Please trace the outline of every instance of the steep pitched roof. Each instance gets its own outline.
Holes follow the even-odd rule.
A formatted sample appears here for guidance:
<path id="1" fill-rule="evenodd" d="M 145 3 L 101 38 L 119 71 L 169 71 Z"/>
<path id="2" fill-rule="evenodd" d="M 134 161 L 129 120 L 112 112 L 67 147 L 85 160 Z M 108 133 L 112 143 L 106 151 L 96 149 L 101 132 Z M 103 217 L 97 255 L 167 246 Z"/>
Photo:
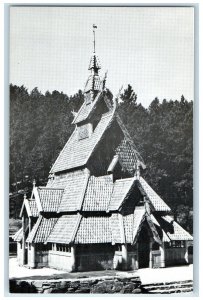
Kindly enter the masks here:
<path id="1" fill-rule="evenodd" d="M 123 169 L 128 171 L 132 174 L 134 175 L 135 165 L 135 164 L 137 160 L 137 156 L 132 147 L 126 139 L 127 138 L 124 138 L 119 145 L 115 151 L 116 154 L 118 155 L 120 164 L 122 165 Z"/>
<path id="2" fill-rule="evenodd" d="M 171 240 L 193 240 L 193 237 L 176 222 L 172 220 L 174 219 L 170 216 L 164 216 L 160 217 L 166 222 L 161 222 L 161 225 L 163 229 L 166 233 L 170 239 Z"/>
<path id="3" fill-rule="evenodd" d="M 142 192 L 143 190 L 145 194 L 150 201 L 156 211 L 160 211 L 169 212 L 172 210 L 169 207 L 160 197 L 149 185 L 142 177 L 140 177 L 138 187 L 139 189 L 141 186 Z M 140 183 L 140 187 L 139 185 Z"/>
<path id="4" fill-rule="evenodd" d="M 137 239 L 139 235 L 140 229 L 141 231 L 141 226 L 143 223 L 145 219 L 145 212 L 146 214 L 145 208 L 141 206 L 142 207 L 136 207 L 133 215 L 133 221 L 132 238 L 132 243 L 136 243 L 135 242 Z"/>
<path id="5" fill-rule="evenodd" d="M 100 101 L 102 94 L 102 92 L 98 92 L 98 93 L 95 99 L 92 101 L 89 99 L 87 99 L 91 96 L 89 94 L 85 94 L 85 100 L 81 107 L 77 113 L 73 121 L 72 120 L 72 124 L 76 124 L 85 120 L 89 117 L 92 112 L 96 107 L 97 103 Z"/>
<path id="6" fill-rule="evenodd" d="M 85 170 L 81 170 L 73 172 L 67 174 L 66 179 L 66 183 L 64 191 L 61 202 L 58 208 L 58 212 L 63 212 L 76 211 L 81 209 L 82 202 L 84 197 L 84 195 L 88 181 L 89 175 L 89 174 L 86 168 Z"/>
<path id="7" fill-rule="evenodd" d="M 76 128 L 68 141 L 59 155 L 51 170 L 51 173 L 55 173 L 61 171 L 67 170 L 73 168 L 79 167 L 85 165 L 92 154 L 99 141 L 102 139 L 104 133 L 109 126 L 112 122 L 113 118 L 113 114 L 114 113 L 110 112 L 103 115 L 97 126 L 92 134 L 89 138 L 78 140 L 78 133 Z"/>
<path id="8" fill-rule="evenodd" d="M 87 218 L 83 217 L 80 223 L 78 230 L 76 234 L 75 241 L 76 244 L 103 243 L 111 243 L 112 241 L 112 237 L 109 219 L 111 219 L 107 216 L 104 217 L 100 216 L 91 216 Z"/>
<path id="9" fill-rule="evenodd" d="M 55 224 L 58 218 L 45 218 L 41 216 L 40 216 L 37 221 L 35 225 L 33 227 L 26 241 L 26 242 L 33 243 L 31 242 L 38 243 L 45 243 L 49 235 L 52 231 Z"/>
<path id="10" fill-rule="evenodd" d="M 74 238 L 74 236 L 78 227 L 81 216 L 76 214 L 74 215 L 64 215 L 59 218 L 54 227 L 46 242 L 68 244 L 72 242 Z"/>
<path id="11" fill-rule="evenodd" d="M 63 189 L 44 187 L 38 187 L 37 190 L 38 192 L 41 205 L 44 212 L 56 212 L 58 208 L 62 198 L 64 190 Z"/>
<path id="12" fill-rule="evenodd" d="M 151 215 L 151 218 L 155 226 L 158 227 L 159 231 L 160 232 L 161 232 L 159 235 L 162 241 L 165 242 L 170 242 L 170 239 L 169 238 L 163 229 L 160 225 L 158 221 L 157 220 L 154 215 Z"/>
<path id="13" fill-rule="evenodd" d="M 114 184 L 112 195 L 109 205 L 108 209 L 109 211 L 118 210 L 124 200 L 127 196 L 133 184 L 135 179 L 132 177 L 133 178 L 120 179 L 115 181 Z"/>
<path id="14" fill-rule="evenodd" d="M 23 236 L 23 228 L 22 227 L 12 236 L 14 237 L 12 237 L 14 241 L 20 242 L 22 240 Z"/>
<path id="15" fill-rule="evenodd" d="M 35 217 L 39 216 L 39 211 L 38 213 L 37 205 L 35 199 L 31 199 L 29 200 L 28 201 L 29 206 L 30 208 L 31 214 L 34 218 Z"/>
<path id="16" fill-rule="evenodd" d="M 90 177 L 84 199 L 82 207 L 83 212 L 84 211 L 105 211 L 107 210 L 113 188 L 113 183 L 112 176 L 107 175 L 105 176 L 96 177 L 92 176 Z"/>

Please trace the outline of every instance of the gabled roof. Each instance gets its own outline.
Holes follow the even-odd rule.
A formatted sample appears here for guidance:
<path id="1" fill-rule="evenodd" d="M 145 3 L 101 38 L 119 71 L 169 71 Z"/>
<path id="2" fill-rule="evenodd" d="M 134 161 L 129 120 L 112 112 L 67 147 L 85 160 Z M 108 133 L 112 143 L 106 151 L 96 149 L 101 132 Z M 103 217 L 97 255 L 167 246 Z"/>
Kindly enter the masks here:
<path id="1" fill-rule="evenodd" d="M 109 205 L 108 209 L 109 211 L 113 211 L 118 210 L 124 200 L 127 196 L 134 182 L 135 178 L 133 177 L 130 178 L 115 180 L 114 185 L 112 195 Z"/>
<path id="2" fill-rule="evenodd" d="M 126 139 L 127 138 L 124 138 L 119 145 L 115 151 L 118 156 L 119 161 L 125 171 L 127 170 L 129 172 L 134 175 L 135 168 L 135 164 L 137 160 L 137 156 L 132 147 Z"/>
<path id="3" fill-rule="evenodd" d="M 88 181 L 89 177 L 89 173 L 87 169 L 83 170 L 81 170 L 73 172 L 67 174 L 65 187 L 61 202 L 59 206 L 57 211 L 59 212 L 63 212 L 76 211 L 81 209 L 81 207 L 84 196 Z"/>
<path id="4" fill-rule="evenodd" d="M 26 210 L 28 217 L 37 217 L 39 214 L 38 208 L 35 199 L 24 199 L 23 204 L 21 208 L 20 215 L 18 216 L 22 217 L 24 209 L 26 209 Z"/>
<path id="5" fill-rule="evenodd" d="M 83 244 L 102 243 L 112 243 L 112 237 L 109 219 L 111 218 L 108 216 L 103 216 L 105 217 L 99 216 L 91 216 L 87 218 L 83 217 L 80 223 L 78 230 L 76 234 L 75 241 L 76 244 Z"/>
<path id="6" fill-rule="evenodd" d="M 74 239 L 76 231 L 78 227 L 81 216 L 76 214 L 74 215 L 64 215 L 59 218 L 54 227 L 46 242 L 57 243 L 67 244 L 71 243 Z"/>
<path id="7" fill-rule="evenodd" d="M 163 222 L 162 220 L 161 225 L 163 229 L 166 233 L 170 239 L 171 241 L 176 240 L 193 240 L 193 237 L 185 230 L 175 221 L 173 219 L 171 216 L 163 216 L 160 218 L 166 222 Z"/>
<path id="8" fill-rule="evenodd" d="M 76 128 L 68 141 L 59 155 L 50 172 L 54 173 L 66 170 L 73 168 L 84 166 L 87 162 L 92 154 L 97 145 L 102 138 L 104 133 L 113 121 L 113 114 L 114 113 L 110 112 L 103 115 L 97 126 L 92 134 L 89 138 L 78 140 L 78 133 Z"/>
<path id="9" fill-rule="evenodd" d="M 132 239 L 132 243 L 136 243 L 135 242 L 137 239 L 139 235 L 141 229 L 141 225 L 142 225 L 145 219 L 145 216 L 146 212 L 144 207 L 140 206 L 141 207 L 136 207 L 133 215 L 133 222 Z"/>
<path id="10" fill-rule="evenodd" d="M 169 238 L 163 229 L 160 225 L 158 221 L 157 220 L 154 215 L 151 215 L 151 219 L 155 226 L 159 228 L 159 232 L 161 232 L 159 235 L 162 241 L 165 242 L 170 242 L 170 239 Z"/>
<path id="11" fill-rule="evenodd" d="M 108 208 L 108 204 L 109 204 L 113 188 L 113 183 L 112 176 L 106 175 L 107 176 L 102 176 L 98 177 L 92 176 L 89 179 L 89 180 L 82 207 L 83 212 L 84 211 L 106 211 Z"/>
<path id="12" fill-rule="evenodd" d="M 150 202 L 154 208 L 156 210 L 154 211 L 159 211 L 170 212 L 171 210 L 169 207 L 160 197 L 149 185 L 141 176 L 138 181 L 138 188 L 142 188 L 141 189 L 142 194 L 144 192 L 146 197 L 150 200 Z"/>
<path id="13" fill-rule="evenodd" d="M 22 240 L 23 236 L 23 228 L 22 227 L 12 236 L 14 237 L 12 237 L 14 241 L 20 242 Z"/>
<path id="14" fill-rule="evenodd" d="M 55 224 L 58 219 L 59 218 L 45 218 L 41 216 L 40 216 L 37 221 L 35 225 L 33 227 L 26 241 L 26 242 L 33 243 L 31 242 L 38 243 L 45 243 L 48 237 L 52 231 Z"/>
<path id="15" fill-rule="evenodd" d="M 32 216 L 34 217 L 38 217 L 39 215 L 38 208 L 37 210 L 37 205 L 35 199 L 32 199 L 28 200 L 28 201 L 31 213 Z"/>

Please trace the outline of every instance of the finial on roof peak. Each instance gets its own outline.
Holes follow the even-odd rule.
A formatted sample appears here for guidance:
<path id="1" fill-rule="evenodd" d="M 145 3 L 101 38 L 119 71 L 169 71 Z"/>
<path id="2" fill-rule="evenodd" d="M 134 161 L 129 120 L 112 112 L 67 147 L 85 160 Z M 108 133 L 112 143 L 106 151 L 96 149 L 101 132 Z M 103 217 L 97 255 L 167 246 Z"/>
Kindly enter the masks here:
<path id="1" fill-rule="evenodd" d="M 24 200 L 26 200 L 26 193 L 24 193 Z"/>
<path id="2" fill-rule="evenodd" d="M 138 179 L 139 181 L 140 177 L 140 171 L 141 163 L 137 158 L 135 165 L 136 170 L 135 171 L 135 175 L 136 179 Z"/>
<path id="3" fill-rule="evenodd" d="M 33 188 L 35 188 L 36 184 L 36 180 L 34 178 L 33 180 Z"/>
<path id="4" fill-rule="evenodd" d="M 95 53 L 95 30 L 97 27 L 94 23 L 93 25 L 93 39 L 94 37 L 93 42 L 93 47 L 94 45 L 93 50 L 94 55 Z"/>

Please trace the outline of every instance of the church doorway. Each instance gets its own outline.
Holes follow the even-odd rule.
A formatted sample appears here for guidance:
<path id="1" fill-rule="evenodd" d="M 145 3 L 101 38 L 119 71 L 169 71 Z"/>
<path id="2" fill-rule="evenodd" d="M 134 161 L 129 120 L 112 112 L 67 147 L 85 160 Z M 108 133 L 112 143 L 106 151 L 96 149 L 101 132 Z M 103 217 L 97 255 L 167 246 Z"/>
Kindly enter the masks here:
<path id="1" fill-rule="evenodd" d="M 139 268 L 149 268 L 150 252 L 150 238 L 148 229 L 146 225 L 143 225 L 143 226 L 139 235 L 138 242 L 138 254 Z"/>

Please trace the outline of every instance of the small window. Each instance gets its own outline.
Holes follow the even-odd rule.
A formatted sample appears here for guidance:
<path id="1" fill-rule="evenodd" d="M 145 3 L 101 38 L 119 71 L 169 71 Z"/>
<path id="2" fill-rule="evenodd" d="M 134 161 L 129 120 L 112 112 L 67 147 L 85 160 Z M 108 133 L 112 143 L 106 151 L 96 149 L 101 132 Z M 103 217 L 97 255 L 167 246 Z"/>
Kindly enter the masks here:
<path id="1" fill-rule="evenodd" d="M 191 255 L 193 254 L 193 246 L 189 246 L 188 249 L 188 254 Z"/>

